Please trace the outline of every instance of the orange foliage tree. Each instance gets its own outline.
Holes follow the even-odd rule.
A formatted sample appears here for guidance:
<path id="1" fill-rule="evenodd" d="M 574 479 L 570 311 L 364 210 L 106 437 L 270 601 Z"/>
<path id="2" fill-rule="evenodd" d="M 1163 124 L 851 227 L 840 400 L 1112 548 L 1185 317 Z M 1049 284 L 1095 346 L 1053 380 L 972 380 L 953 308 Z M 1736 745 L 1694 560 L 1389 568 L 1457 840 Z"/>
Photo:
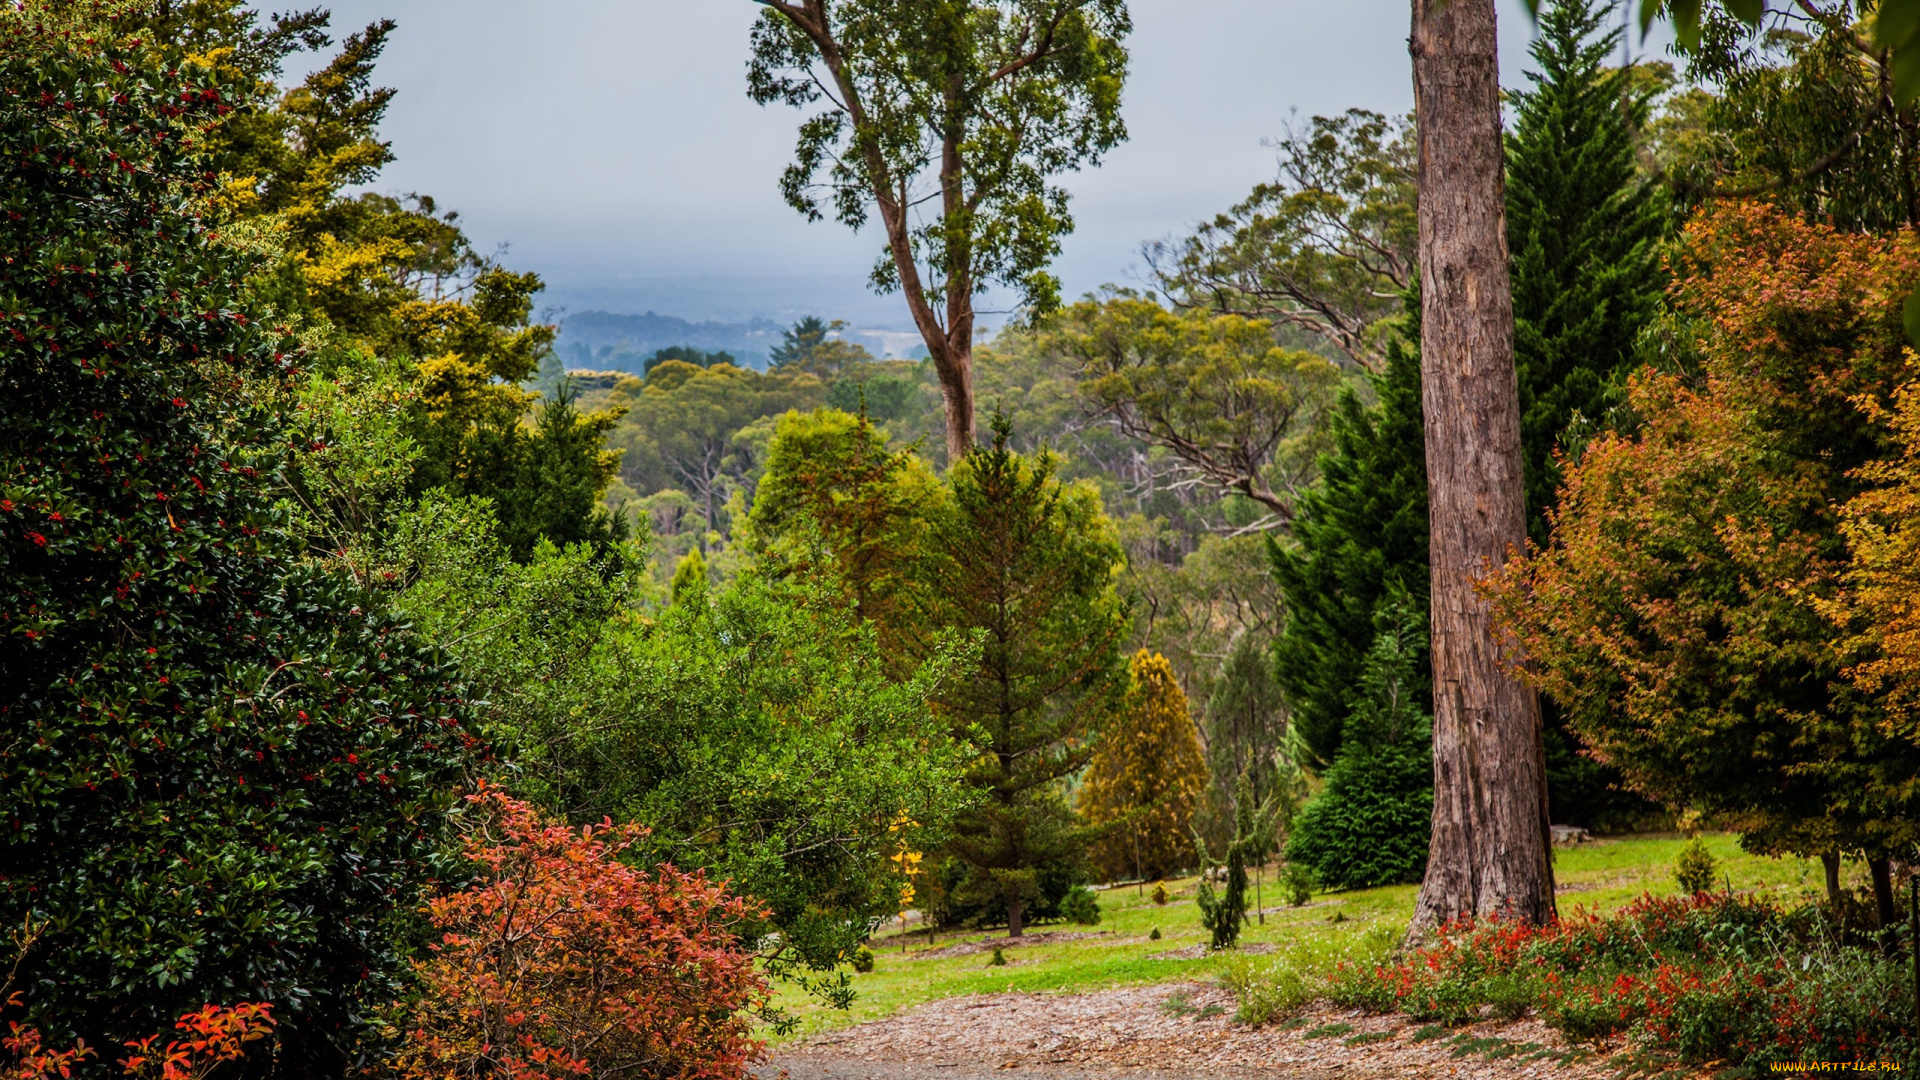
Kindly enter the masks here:
<path id="1" fill-rule="evenodd" d="M 565 826 L 489 785 L 468 799 L 476 811 L 463 848 L 477 875 L 468 887 L 430 902 L 428 916 L 442 934 L 429 959 L 415 963 L 423 993 L 400 1017 L 404 1038 L 397 1062 L 399 1074 L 412 1079 L 497 1076 L 515 1080 L 551 1080 L 579 1076 L 703 1080 L 742 1077 L 762 1048 L 751 1036 L 751 1015 L 769 1001 L 768 985 L 737 937 L 736 928 L 766 914 L 703 876 L 660 865 L 650 873 L 623 864 L 620 857 L 648 834 L 637 825 Z"/>
<path id="2" fill-rule="evenodd" d="M 1694 371 L 1639 373 L 1629 389 L 1638 432 L 1602 437 L 1568 470 L 1550 544 L 1511 565 L 1495 587 L 1501 619 L 1531 662 L 1528 676 L 1559 702 L 1596 755 L 1620 767 L 1631 785 L 1674 806 L 1699 808 L 1739 826 L 1752 851 L 1814 853 L 1861 852 L 1884 880 L 1885 858 L 1915 841 L 1920 802 L 1911 779 L 1920 768 L 1914 742 L 1888 729 L 1884 689 L 1848 675 L 1886 671 L 1857 615 L 1893 602 L 1881 584 L 1912 580 L 1911 563 L 1882 578 L 1851 555 L 1840 509 L 1893 477 L 1898 447 L 1888 410 L 1910 375 L 1900 305 L 1920 275 L 1920 237 L 1879 238 L 1801 222 L 1760 205 L 1738 205 L 1706 212 L 1690 224 L 1678 263 L 1672 303 L 1698 365 Z M 1894 504 L 1853 503 L 1857 548 Z M 1884 534 L 1887 560 L 1913 545 L 1911 524 Z M 1849 612 L 1843 587 L 1852 576 L 1862 594 L 1861 612 Z M 1878 881 L 1883 916 L 1891 911 L 1891 893 Z"/>
<path id="3" fill-rule="evenodd" d="M 1892 409 L 1874 409 L 1874 418 L 1890 424 L 1899 442 L 1899 453 L 1862 469 L 1861 477 L 1873 485 L 1852 499 L 1843 510 L 1841 525 L 1853 557 L 1841 593 L 1827 608 L 1838 623 L 1853 630 L 1859 660 L 1848 672 L 1864 692 L 1882 695 L 1891 723 L 1906 738 L 1920 743 L 1920 356 L 1911 362 L 1907 383 L 1897 392 Z"/>

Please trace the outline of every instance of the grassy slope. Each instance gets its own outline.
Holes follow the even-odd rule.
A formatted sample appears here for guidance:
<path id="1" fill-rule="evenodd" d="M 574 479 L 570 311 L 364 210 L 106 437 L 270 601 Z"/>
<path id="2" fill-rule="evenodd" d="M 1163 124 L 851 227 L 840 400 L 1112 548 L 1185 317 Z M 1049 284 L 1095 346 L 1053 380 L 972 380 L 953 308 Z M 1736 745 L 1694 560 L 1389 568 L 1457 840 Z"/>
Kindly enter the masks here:
<path id="1" fill-rule="evenodd" d="M 1167 883 L 1172 902 L 1161 908 L 1131 886 L 1100 892 L 1102 919 L 1097 927 L 1046 925 L 1036 931 L 1109 931 L 1083 940 L 1006 949 L 1007 967 L 990 967 L 988 952 L 929 959 L 916 957 L 928 950 L 924 930 L 907 935 L 904 955 L 900 934 L 884 932 L 873 941 L 877 965 L 872 973 L 854 976 L 859 997 L 850 1012 L 829 1010 L 788 990 L 780 1003 L 802 1018 L 802 1035 L 886 1016 L 921 1003 L 959 995 L 1008 991 L 1082 991 L 1114 986 L 1218 977 L 1230 965 L 1250 962 L 1228 954 L 1189 959 L 1158 959 L 1154 956 L 1205 943 L 1191 878 Z M 1241 943 L 1272 943 L 1278 952 L 1256 963 L 1319 965 L 1339 956 L 1374 956 L 1397 941 L 1411 915 L 1417 887 L 1403 886 L 1316 895 L 1307 907 L 1272 911 L 1283 903 L 1269 875 L 1262 897 L 1269 911 L 1263 924 L 1249 925 Z M 1598 841 L 1555 851 L 1561 915 L 1570 916 L 1579 908 L 1611 912 L 1644 893 L 1664 894 L 1676 891 L 1670 867 L 1685 841 L 1667 836 Z M 1763 858 L 1744 854 L 1731 834 L 1704 838 L 1733 889 L 1763 891 L 1787 901 L 1822 888 L 1819 863 L 1813 860 Z M 939 935 L 937 948 L 1003 936 L 976 932 Z M 1155 927 L 1163 939 L 1148 939 Z"/>

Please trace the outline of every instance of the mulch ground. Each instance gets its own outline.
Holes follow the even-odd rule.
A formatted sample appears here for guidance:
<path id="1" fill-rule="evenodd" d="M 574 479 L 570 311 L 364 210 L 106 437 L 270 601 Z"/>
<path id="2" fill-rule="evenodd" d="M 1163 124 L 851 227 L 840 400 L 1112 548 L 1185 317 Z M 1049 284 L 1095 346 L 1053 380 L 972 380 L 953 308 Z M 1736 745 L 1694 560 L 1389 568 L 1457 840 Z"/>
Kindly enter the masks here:
<path id="1" fill-rule="evenodd" d="M 1461 1080 L 1514 1080 L 1539 1076 L 1600 1077 L 1613 1075 L 1600 1058 L 1569 1047 L 1537 1019 L 1484 1023 L 1444 1032 L 1397 1017 L 1322 1007 L 1283 1025 L 1254 1028 L 1231 1022 L 1235 1002 L 1224 989 L 1199 985 L 1156 985 L 1079 994 L 1010 993 L 954 998 L 781 1048 L 765 1076 L 784 1068 L 796 1080 L 918 1080 L 1029 1076 L 1063 1080 L 1071 1077 L 1190 1078 L 1457 1078 Z"/>

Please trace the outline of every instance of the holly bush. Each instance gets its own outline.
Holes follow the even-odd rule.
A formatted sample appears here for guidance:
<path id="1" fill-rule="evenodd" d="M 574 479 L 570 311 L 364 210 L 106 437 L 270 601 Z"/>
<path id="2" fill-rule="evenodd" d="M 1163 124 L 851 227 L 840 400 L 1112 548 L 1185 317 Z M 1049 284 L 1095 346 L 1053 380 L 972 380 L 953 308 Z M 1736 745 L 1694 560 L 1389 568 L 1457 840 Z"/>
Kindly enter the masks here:
<path id="1" fill-rule="evenodd" d="M 237 304 L 253 264 L 213 233 L 200 213 L 217 180 L 196 157 L 205 126 L 229 107 L 198 69 L 161 70 L 105 16 L 79 19 L 67 4 L 53 26 L 33 4 L 0 15 L 0 437 L 0 907 L 0 924 L 33 924 L 38 938 L 19 963 L 25 1018 L 52 1042 L 119 1046 L 213 1000 L 266 1003 L 279 1021 L 279 1068 L 333 1074 L 345 1068 L 367 1002 L 390 999 L 407 967 L 401 944 L 471 744 L 458 687 L 438 659 L 408 642 L 396 620 L 350 582 L 303 562 L 275 500 L 289 441 L 277 413 L 302 356 L 291 334 Z"/>

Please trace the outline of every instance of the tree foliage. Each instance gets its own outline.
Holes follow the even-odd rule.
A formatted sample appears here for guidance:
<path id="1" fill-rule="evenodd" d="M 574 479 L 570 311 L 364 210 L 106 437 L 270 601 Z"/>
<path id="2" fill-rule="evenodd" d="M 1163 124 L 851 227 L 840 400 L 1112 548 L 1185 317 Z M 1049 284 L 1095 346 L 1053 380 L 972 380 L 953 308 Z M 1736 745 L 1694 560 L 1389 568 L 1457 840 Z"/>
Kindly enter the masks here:
<path id="1" fill-rule="evenodd" d="M 1130 659 L 1127 698 L 1120 714 L 1106 726 L 1076 796 L 1076 810 L 1094 826 L 1110 826 L 1091 853 L 1095 870 L 1106 878 L 1164 879 L 1193 866 L 1192 821 L 1208 780 L 1205 757 L 1187 698 L 1165 657 L 1141 651 Z"/>
<path id="2" fill-rule="evenodd" d="M 727 1080 L 740 1076 L 762 1051 L 752 1032 L 753 1013 L 769 1001 L 769 986 L 738 934 L 761 914 L 725 886 L 663 864 L 646 871 L 621 862 L 626 853 L 644 849 L 647 830 L 633 824 L 569 827 L 490 786 L 471 796 L 462 853 L 475 872 L 471 884 L 430 901 L 428 918 L 439 934 L 428 955 L 415 962 L 421 991 L 392 1021 L 403 1038 L 394 1065 L 398 1077 L 428 1080 L 449 1076 L 502 1075 L 527 1080 L 566 1080 L 589 1076 Z"/>
<path id="3" fill-rule="evenodd" d="M 1351 389 L 1340 396 L 1330 420 L 1331 452 L 1320 458 L 1320 483 L 1300 496 L 1289 542 L 1271 542 L 1272 568 L 1285 599 L 1287 618 L 1275 648 L 1277 677 L 1302 743 L 1318 764 L 1330 765 L 1337 755 L 1351 700 L 1377 632 L 1376 615 L 1402 596 L 1423 610 L 1427 599 L 1428 533 L 1424 439 L 1419 361 L 1411 329 L 1388 345 L 1385 373 L 1372 378 L 1376 404 L 1369 409 Z M 1417 318 L 1417 304 L 1409 300 L 1409 319 Z"/>
<path id="4" fill-rule="evenodd" d="M 1635 365 L 1636 339 L 1653 317 L 1663 286 L 1656 247 L 1664 228 L 1653 185 L 1642 180 L 1634 152 L 1650 111 L 1645 91 L 1634 84 L 1632 70 L 1606 66 L 1623 31 L 1600 32 L 1609 8 L 1595 0 L 1556 0 L 1546 6 L 1530 55 L 1539 70 L 1527 73 L 1533 88 L 1510 93 L 1515 119 L 1508 141 L 1508 224 L 1529 535 L 1544 542 L 1561 475 L 1561 454 L 1577 454 L 1581 441 L 1608 425 L 1627 372 Z"/>
<path id="5" fill-rule="evenodd" d="M 1269 324 L 1236 316 L 1169 312 L 1151 298 L 1125 294 L 1077 303 L 1053 320 L 1041 346 L 1066 355 L 1079 369 L 1081 394 L 1131 440 L 1170 451 L 1179 474 L 1175 484 L 1201 484 L 1257 502 L 1276 522 L 1284 523 L 1292 513 L 1290 494 L 1303 482 L 1297 470 L 1311 459 L 1292 445 L 1308 442 L 1317 428 L 1316 420 L 1338 377 L 1333 365 L 1314 353 L 1276 347 Z"/>
<path id="6" fill-rule="evenodd" d="M 140 32 L 161 66 L 189 65 L 218 86 L 230 110 L 199 139 L 198 148 L 219 178 L 208 204 L 224 230 L 270 256 L 246 284 L 249 296 L 319 344 L 309 363 L 327 377 L 356 381 L 372 366 L 398 376 L 407 438 L 413 445 L 408 486 L 414 496 L 438 487 L 495 498 L 514 550 L 524 556 L 539 536 L 566 542 L 590 535 L 610 539 L 613 524 L 595 504 L 613 470 L 600 438 L 612 416 L 581 417 L 584 426 L 529 424 L 537 396 L 519 387 L 535 376 L 555 330 L 532 320 L 534 298 L 543 287 L 536 274 L 515 272 L 475 252 L 452 212 L 442 212 L 429 196 L 398 197 L 362 191 L 394 157 L 378 131 L 394 91 L 375 87 L 372 74 L 395 23 L 383 19 L 343 38 L 334 54 L 297 85 L 280 86 L 283 67 L 301 51 L 329 48 L 328 14 L 320 9 L 269 18 L 235 0 L 179 0 L 130 12 L 116 24 Z M 591 499 L 556 498 L 542 490 L 549 482 L 568 490 L 583 480 L 594 486 Z M 309 438 L 309 456 L 328 453 L 325 438 Z"/>
<path id="7" fill-rule="evenodd" d="M 727 507 L 734 492 L 749 495 L 764 466 L 765 441 L 755 441 L 753 424 L 794 408 L 816 408 L 821 402 L 822 384 L 810 376 L 790 378 L 723 364 L 702 368 L 678 360 L 655 365 L 644 381 L 623 377 L 606 400 L 605 407 L 625 414 L 609 435 L 611 445 L 624 454 L 620 472 L 635 489 L 650 493 L 672 488 L 686 493 L 700 510 L 705 533 L 731 536 L 733 512 Z M 763 436 L 771 436 L 769 421 Z"/>
<path id="8" fill-rule="evenodd" d="M 816 221 L 826 203 L 843 223 L 858 229 L 877 211 L 888 246 L 871 273 L 876 288 L 901 290 L 940 377 L 946 400 L 949 456 L 957 459 L 973 441 L 972 358 L 975 296 L 997 283 L 1017 290 L 1032 309 L 1043 312 L 1058 303 L 1058 282 L 1046 269 L 1073 223 L 1057 175 L 1093 164 L 1126 136 L 1118 111 L 1128 56 L 1120 43 L 1132 27 L 1123 0 L 848 0 L 759 0 L 767 8 L 753 30 L 748 92 L 756 102 L 820 109 L 801 123 L 795 159 L 782 176 L 781 191 L 792 207 Z"/>
<path id="9" fill-rule="evenodd" d="M 478 622 L 453 648 L 463 665 L 496 689 L 492 707 L 502 743 L 516 748 L 519 789 L 569 819 L 645 822 L 652 831 L 635 856 L 706 871 L 767 908 L 767 917 L 741 931 L 766 947 L 774 975 L 804 977 L 839 965 L 876 923 L 899 913 L 900 874 L 892 859 L 902 845 L 920 852 L 938 845 L 963 794 L 959 780 L 963 756 L 927 703 L 951 676 L 958 657 L 944 643 L 900 676 L 878 649 L 873 630 L 848 616 L 830 582 L 772 581 L 751 572 L 717 587 L 697 577 L 679 586 L 670 605 L 642 617 L 628 597 L 608 590 L 606 606 L 591 602 L 594 567 L 555 565 L 551 577 L 493 599 L 486 590 L 496 575 L 483 570 L 469 577 L 459 550 L 449 550 L 446 574 L 468 583 L 439 592 L 431 604 L 412 600 L 422 619 L 453 627 Z M 532 635 L 508 620 L 539 619 Z M 845 997 L 845 986 L 830 982 L 822 990 Z"/>
<path id="10" fill-rule="evenodd" d="M 1752 850 L 1815 853 L 1838 847 L 1885 856 L 1910 841 L 1912 746 L 1886 729 L 1881 701 L 1848 685 L 1842 674 L 1852 658 L 1846 634 L 1819 611 L 1844 580 L 1849 560 L 1838 508 L 1855 498 L 1895 446 L 1882 412 L 1905 374 L 1900 306 L 1920 269 L 1920 253 L 1910 238 L 1884 240 L 1800 222 L 1751 203 L 1702 214 L 1689 227 L 1674 303 L 1697 326 L 1698 377 L 1643 371 L 1631 386 L 1631 403 L 1644 422 L 1635 436 L 1607 436 L 1570 472 L 1551 545 L 1510 568 L 1499 599 L 1504 619 L 1535 664 L 1533 678 L 1564 707 L 1575 729 L 1636 788 L 1671 805 L 1691 806 L 1739 823 Z"/>
<path id="11" fill-rule="evenodd" d="M 1867 35 L 1853 31 L 1860 50 L 1870 55 L 1881 70 L 1887 97 L 1894 103 L 1905 107 L 1920 96 L 1920 3 L 1915 0 L 1879 0 L 1871 5 L 1872 14 Z M 1752 0 L 1719 0 L 1718 5 L 1700 0 L 1641 0 L 1640 20 L 1643 31 L 1659 16 L 1671 16 L 1682 48 L 1691 51 L 1701 47 L 1708 18 L 1718 9 L 1749 26 L 1759 26 L 1767 13 L 1766 4 Z M 1852 13 L 1851 5 L 1844 3 L 1826 11 L 1812 3 L 1800 5 L 1822 22 Z M 1529 8 L 1536 8 L 1540 0 L 1529 0 Z"/>
<path id="12" fill-rule="evenodd" d="M 1350 364 L 1377 374 L 1387 366 L 1388 324 L 1398 312 L 1397 298 L 1415 283 L 1415 197 L 1413 121 L 1354 108 L 1337 117 L 1314 117 L 1304 129 L 1292 127 L 1278 143 L 1280 177 L 1256 187 L 1248 198 L 1173 245 L 1152 244 L 1147 252 L 1158 282 L 1181 305 L 1273 321 L 1323 341 Z"/>
<path id="13" fill-rule="evenodd" d="M 1295 766 L 1285 748 L 1289 726 L 1286 706 L 1273 673 L 1271 642 L 1256 632 L 1243 630 L 1230 639 L 1226 658 L 1221 661 L 1219 675 L 1205 709 L 1206 750 L 1209 770 L 1218 790 L 1244 777 L 1256 798 L 1263 798 L 1280 788 L 1283 775 L 1291 774 Z"/>
<path id="14" fill-rule="evenodd" d="M 1889 424 L 1896 439 L 1896 453 L 1862 467 L 1859 476 L 1869 486 L 1846 503 L 1839 525 L 1848 542 L 1849 560 L 1841 591 L 1824 609 L 1855 637 L 1847 642 L 1849 654 L 1857 658 L 1847 672 L 1865 693 L 1881 696 L 1892 722 L 1911 741 L 1920 717 L 1920 366 L 1911 364 L 1890 408 L 1876 403 L 1868 410 L 1870 419 Z"/>
<path id="15" fill-rule="evenodd" d="M 918 633 L 909 646 L 918 655 L 932 655 L 939 645 L 936 629 L 950 627 L 977 639 L 980 659 L 934 691 L 931 701 L 970 751 L 964 781 L 981 798 L 959 815 L 946 850 L 974 873 L 964 889 L 998 896 L 1013 934 L 1021 932 L 1024 905 L 1037 894 L 1038 878 L 1049 863 L 1082 861 L 1090 832 L 1075 823 L 1063 800 L 1062 781 L 1088 764 L 1096 735 L 1122 685 L 1118 649 L 1127 621 L 1113 585 L 1121 554 L 1093 491 L 1059 481 L 1053 456 L 1016 454 L 1005 421 L 997 419 L 993 444 L 974 449 L 948 472 L 949 497 L 933 517 L 917 589 Z"/>
<path id="16" fill-rule="evenodd" d="M 928 467 L 910 450 L 890 450 L 887 436 L 862 416 L 825 409 L 809 414 L 789 413 L 781 417 L 769 450 L 766 471 L 758 487 L 752 513 L 754 540 L 764 559 L 784 572 L 834 582 L 844 590 L 846 608 L 856 619 L 872 622 L 885 653 L 898 656 L 911 612 L 914 575 L 919 561 L 926 556 L 928 520 L 945 492 Z"/>
<path id="17" fill-rule="evenodd" d="M 1287 861 L 1311 867 L 1320 883 L 1331 888 L 1362 888 L 1419 881 L 1426 863 L 1433 796 L 1430 718 L 1420 703 L 1422 655 L 1426 647 L 1426 626 L 1411 604 L 1403 600 L 1382 611 L 1378 633 L 1366 659 L 1352 709 L 1348 712 L 1338 755 L 1324 774 L 1325 788 L 1300 809 L 1287 843 Z"/>
<path id="18" fill-rule="evenodd" d="M 770 359 L 774 369 L 811 374 L 824 381 L 834 379 L 850 366 L 871 363 L 874 358 L 865 348 L 835 335 L 845 330 L 847 324 L 841 320 L 824 321 L 815 316 L 807 316 L 783 332 L 782 344 L 771 350 Z"/>
<path id="19" fill-rule="evenodd" d="M 276 497 L 290 435 L 277 417 L 305 353 L 237 302 L 255 266 L 215 238 L 203 211 L 214 184 L 197 154 L 207 125 L 226 109 L 221 88 L 202 69 L 160 69 L 142 45 L 51 29 L 36 9 L 0 19 L 0 150 L 13 178 L 0 197 L 0 567 L 8 586 L 0 602 L 0 784 L 13 823 L 0 850 L 0 919 L 46 926 L 19 969 L 33 1023 L 52 1039 L 77 1034 L 102 1047 L 150 1034 L 209 1001 L 271 1004 L 286 1059 L 320 1072 L 345 1066 L 367 1005 L 394 993 L 404 968 L 402 909 L 425 881 L 449 793 L 470 758 L 461 689 L 439 659 L 411 641 L 386 607 L 346 578 L 304 563 Z"/>
<path id="20" fill-rule="evenodd" d="M 1920 169 L 1908 149 L 1917 107 L 1892 105 L 1883 56 L 1860 34 L 1859 17 L 1866 5 L 1841 0 L 1810 5 L 1820 18 L 1809 18 L 1806 10 L 1773 13 L 1763 29 L 1716 12 L 1705 21 L 1699 46 L 1687 54 L 1687 74 L 1703 88 L 1686 101 L 1669 137 L 1665 165 L 1680 205 L 1690 208 L 1732 194 L 1763 198 L 1811 220 L 1882 231 L 1920 221 L 1916 190 Z"/>

